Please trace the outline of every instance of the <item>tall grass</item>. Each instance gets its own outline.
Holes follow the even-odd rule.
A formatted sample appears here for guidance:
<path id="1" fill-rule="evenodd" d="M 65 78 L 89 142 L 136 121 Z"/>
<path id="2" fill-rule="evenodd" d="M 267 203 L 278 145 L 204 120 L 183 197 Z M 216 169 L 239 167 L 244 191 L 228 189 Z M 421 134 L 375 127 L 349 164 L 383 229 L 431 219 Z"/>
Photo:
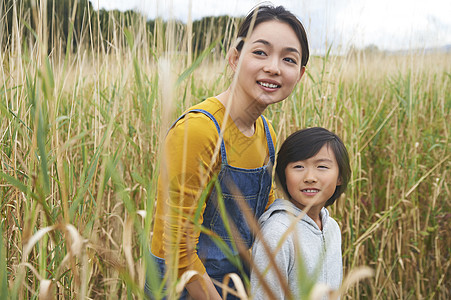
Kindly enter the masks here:
<path id="1" fill-rule="evenodd" d="M 161 142 L 170 123 L 187 107 L 224 90 L 233 80 L 225 65 L 225 45 L 218 42 L 217 27 L 204 28 L 206 43 L 211 46 L 201 53 L 190 52 L 190 26 L 172 22 L 164 26 L 161 20 L 156 22 L 154 31 L 148 31 L 142 18 L 136 18 L 129 27 L 112 13 L 110 19 L 114 43 L 107 44 L 94 42 L 105 38 L 92 30 L 93 19 L 86 19 L 81 43 L 77 49 L 66 48 L 54 35 L 48 50 L 46 20 L 52 15 L 39 3 L 34 11 L 25 11 L 15 1 L 12 36 L 0 35 L 5 48 L 0 53 L 0 155 L 1 159 L 0 186 L 2 234 L 0 272 L 1 295 L 18 299 L 57 296 L 64 298 L 142 298 L 153 212 Z M 306 74 L 290 98 L 268 109 L 264 114 L 272 121 L 280 142 L 295 129 L 311 126 L 323 126 L 338 133 L 347 145 L 352 159 L 353 177 L 348 191 L 330 210 L 342 229 L 344 270 L 345 275 L 365 264 L 374 270 L 374 277 L 349 288 L 344 297 L 351 299 L 369 298 L 396 299 L 422 298 L 447 300 L 450 296 L 451 237 L 448 223 L 450 215 L 450 155 L 451 55 L 447 53 L 428 54 L 414 51 L 404 55 L 368 55 L 361 53 L 345 56 L 324 56 L 312 57 Z M 227 24 L 227 35 L 233 36 L 237 20 L 231 19 Z M 36 15 L 37 24 L 31 24 L 30 14 Z"/>

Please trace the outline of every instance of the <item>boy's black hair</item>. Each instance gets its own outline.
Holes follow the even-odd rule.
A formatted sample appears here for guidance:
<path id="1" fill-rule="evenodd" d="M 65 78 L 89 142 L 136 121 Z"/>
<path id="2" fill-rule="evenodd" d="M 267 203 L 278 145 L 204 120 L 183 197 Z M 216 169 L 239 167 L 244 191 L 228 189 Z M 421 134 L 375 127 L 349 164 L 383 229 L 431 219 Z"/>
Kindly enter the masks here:
<path id="1" fill-rule="evenodd" d="M 301 62 L 301 67 L 306 66 L 309 58 L 309 47 L 306 33 L 302 24 L 296 16 L 282 6 L 264 5 L 260 5 L 255 8 L 249 13 L 241 24 L 238 31 L 238 38 L 243 38 L 236 47 L 237 51 L 241 51 L 244 44 L 244 40 L 248 33 L 254 17 L 255 12 L 256 14 L 255 21 L 253 28 L 263 22 L 275 20 L 288 24 L 294 31 L 301 44 L 302 55 Z"/>
<path id="2" fill-rule="evenodd" d="M 299 161 L 305 160 L 314 156 L 319 152 L 324 145 L 327 145 L 334 153 L 339 169 L 339 177 L 341 181 L 341 185 L 337 186 L 335 192 L 325 204 L 326 207 L 334 203 L 346 189 L 351 175 L 351 171 L 348 153 L 346 148 L 340 138 L 335 134 L 324 128 L 318 127 L 313 127 L 296 131 L 287 138 L 282 145 L 278 153 L 276 169 L 276 178 L 283 189 L 287 196 L 290 196 L 286 184 L 285 169 L 289 163 Z"/>

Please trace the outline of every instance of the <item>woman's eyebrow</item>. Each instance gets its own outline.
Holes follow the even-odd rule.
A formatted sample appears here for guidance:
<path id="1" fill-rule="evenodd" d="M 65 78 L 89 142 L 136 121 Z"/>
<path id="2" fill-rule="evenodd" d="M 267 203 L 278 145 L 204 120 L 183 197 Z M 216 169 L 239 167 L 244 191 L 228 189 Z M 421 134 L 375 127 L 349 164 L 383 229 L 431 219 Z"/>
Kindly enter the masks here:
<path id="1" fill-rule="evenodd" d="M 270 44 L 268 41 L 261 39 L 257 39 L 259 40 L 255 40 L 253 43 L 253 44 L 260 43 L 265 44 L 263 45 L 271 46 L 271 42 Z"/>
<path id="2" fill-rule="evenodd" d="M 287 47 L 283 49 L 288 52 L 293 52 L 298 54 L 301 55 L 299 51 L 298 50 L 298 49 L 291 47 Z"/>
<path id="3" fill-rule="evenodd" d="M 259 39 L 255 41 L 254 40 L 253 44 L 260 43 L 264 44 L 264 45 L 272 47 L 272 44 L 269 42 L 263 39 Z M 300 54 L 299 50 L 293 47 L 287 47 L 283 49 L 288 52 L 292 52 L 296 53 L 300 55 Z"/>

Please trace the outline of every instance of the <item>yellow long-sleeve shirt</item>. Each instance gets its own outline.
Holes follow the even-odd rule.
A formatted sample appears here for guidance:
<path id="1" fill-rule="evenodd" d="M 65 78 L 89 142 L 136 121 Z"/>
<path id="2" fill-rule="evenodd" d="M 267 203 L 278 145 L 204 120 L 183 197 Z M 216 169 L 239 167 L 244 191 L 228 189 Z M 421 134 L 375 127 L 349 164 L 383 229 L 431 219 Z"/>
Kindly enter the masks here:
<path id="1" fill-rule="evenodd" d="M 183 118 L 169 131 L 164 144 L 158 184 L 158 191 L 151 249 L 152 253 L 158 257 L 168 259 L 168 257 L 175 258 L 174 263 L 178 269 L 178 276 L 189 270 L 194 270 L 202 274 L 206 271 L 197 254 L 196 248 L 200 232 L 192 223 L 194 216 L 199 204 L 200 195 L 205 189 L 213 174 L 217 174 L 221 167 L 221 156 L 219 152 L 215 161 L 211 163 L 219 136 L 218 132 L 212 120 L 203 113 L 189 113 Z M 224 133 L 224 138 L 227 156 L 228 164 L 235 167 L 249 169 L 260 168 L 269 161 L 269 155 L 263 122 L 260 117 L 256 122 L 254 135 L 250 137 L 243 135 L 229 116 Z M 225 108 L 220 101 L 215 98 L 208 99 L 189 109 L 201 109 L 211 112 L 221 127 L 224 119 Z M 268 122 L 274 145 L 276 144 L 275 133 L 272 127 Z M 269 196 L 268 207 L 274 200 L 274 192 L 272 188 Z M 206 204 L 202 205 L 199 223 L 203 221 L 202 217 Z"/>

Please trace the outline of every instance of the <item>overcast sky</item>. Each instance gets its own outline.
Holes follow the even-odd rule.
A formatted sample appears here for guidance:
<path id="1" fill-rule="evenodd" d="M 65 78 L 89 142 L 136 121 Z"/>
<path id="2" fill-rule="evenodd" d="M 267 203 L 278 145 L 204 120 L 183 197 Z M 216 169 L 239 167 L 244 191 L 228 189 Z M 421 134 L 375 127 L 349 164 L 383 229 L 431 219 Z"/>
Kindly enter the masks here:
<path id="1" fill-rule="evenodd" d="M 326 46 L 331 44 L 335 47 L 340 46 L 344 48 L 354 45 L 361 48 L 373 44 L 384 50 L 395 50 L 417 48 L 426 48 L 451 45 L 451 0 L 273 0 L 273 5 L 283 5 L 300 18 L 308 32 L 312 52 L 323 52 Z M 217 16 L 221 15 L 244 16 L 256 5 L 262 1 L 248 0 L 90 0 L 95 8 L 114 9 L 124 10 L 133 9 L 139 10 L 152 19 L 159 15 L 165 19 L 173 18 L 187 22 L 190 10 L 192 20 L 200 19 L 205 16 Z"/>

